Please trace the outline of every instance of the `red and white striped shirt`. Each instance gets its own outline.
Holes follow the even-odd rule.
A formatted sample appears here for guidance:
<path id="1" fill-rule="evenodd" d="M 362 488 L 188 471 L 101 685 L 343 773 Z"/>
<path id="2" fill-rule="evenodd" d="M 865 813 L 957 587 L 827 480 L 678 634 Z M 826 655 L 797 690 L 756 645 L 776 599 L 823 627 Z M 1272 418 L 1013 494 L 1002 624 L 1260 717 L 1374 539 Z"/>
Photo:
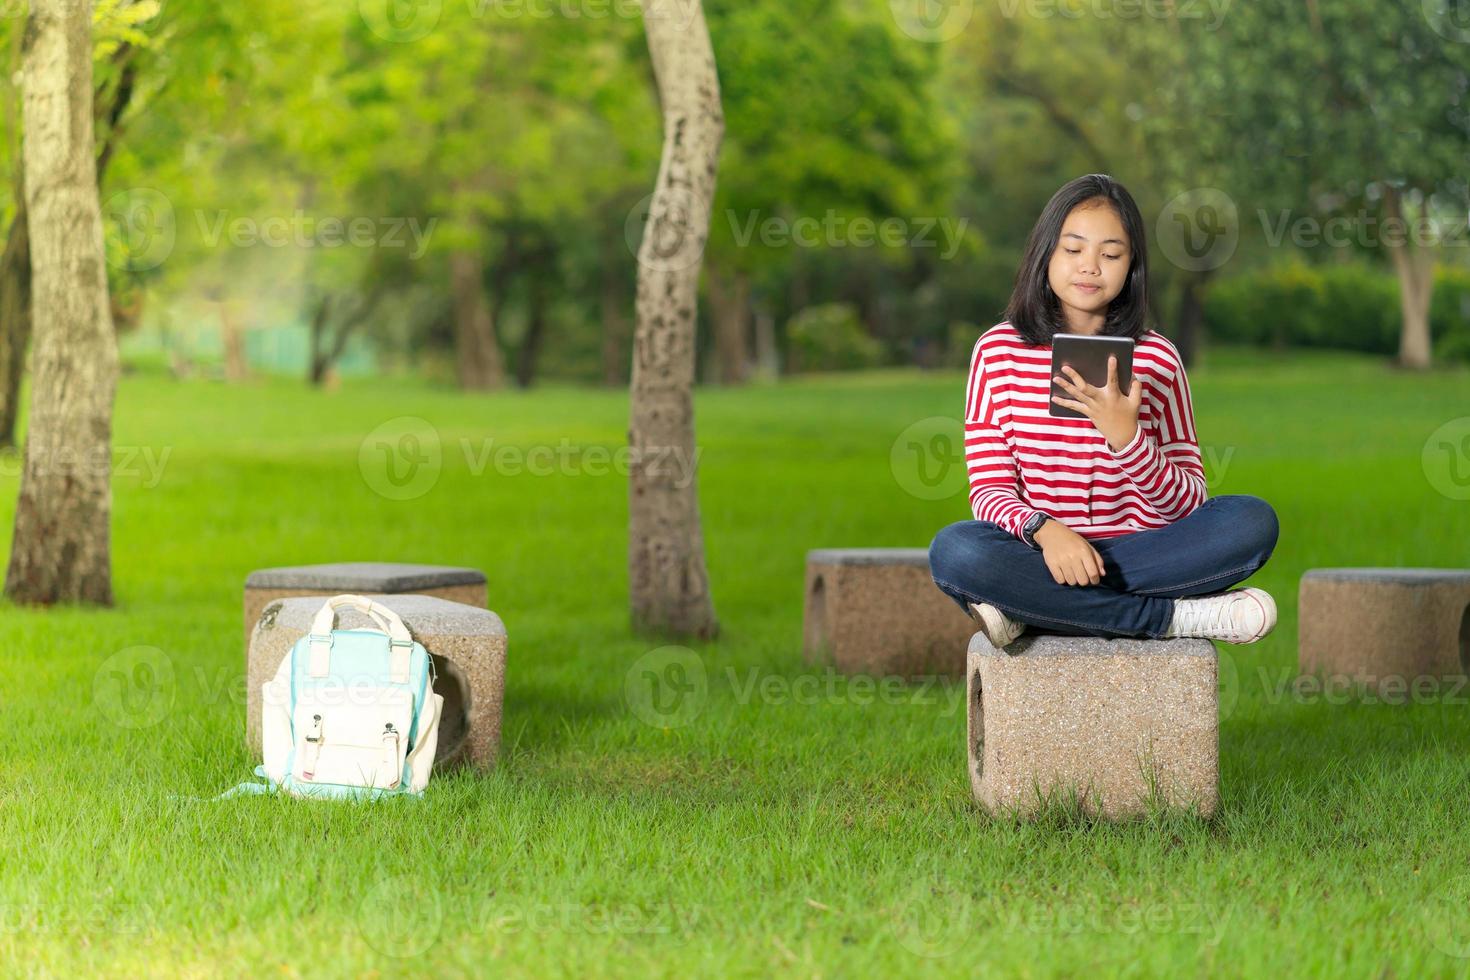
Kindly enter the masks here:
<path id="1" fill-rule="evenodd" d="M 965 407 L 965 452 L 969 477 L 971 509 L 976 519 L 994 522 L 1020 537 L 1022 525 L 1039 510 L 1088 538 L 1106 538 L 1164 526 L 1187 515 L 1207 499 L 1206 481 L 1194 427 L 1190 388 L 1178 351 L 1168 339 L 1152 329 L 1136 340 L 1132 363 L 1133 375 L 1144 384 L 1137 434 L 1121 451 L 1114 451 L 1089 418 L 1056 418 L 1049 414 L 1052 346 L 1033 346 L 1007 321 L 984 332 L 974 346 Z"/>

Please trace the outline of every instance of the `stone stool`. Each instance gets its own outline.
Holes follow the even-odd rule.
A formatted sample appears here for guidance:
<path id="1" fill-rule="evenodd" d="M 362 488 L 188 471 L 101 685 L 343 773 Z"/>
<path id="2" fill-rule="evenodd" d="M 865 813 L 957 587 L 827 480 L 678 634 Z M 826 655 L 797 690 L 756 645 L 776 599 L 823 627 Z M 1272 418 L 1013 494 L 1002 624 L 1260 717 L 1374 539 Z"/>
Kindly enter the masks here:
<path id="1" fill-rule="evenodd" d="M 807 662 L 829 664 L 842 672 L 915 677 L 937 675 L 960 676 L 964 669 L 964 650 L 976 623 L 933 582 L 926 548 L 869 548 L 865 549 L 824 549 L 808 551 L 805 589 L 804 650 Z"/>
<path id="2" fill-rule="evenodd" d="M 375 600 L 399 615 L 413 636 L 431 655 L 437 676 L 433 690 L 445 697 L 435 766 L 463 761 L 482 769 L 493 767 L 498 754 L 507 650 L 507 631 L 496 612 L 429 595 L 379 595 Z M 252 635 L 247 657 L 247 746 L 257 760 L 261 753 L 261 685 L 271 678 L 296 641 L 309 632 L 312 620 L 325 600 L 315 596 L 276 599 L 266 605 Z M 339 611 L 338 628 L 371 625 L 368 619 L 353 609 Z"/>
<path id="3" fill-rule="evenodd" d="M 372 596 L 407 593 L 425 594 L 484 608 L 488 600 L 485 574 L 477 569 L 444 566 L 394 563 L 359 562 L 324 564 L 264 569 L 253 572 L 246 579 L 244 593 L 244 639 L 247 650 L 252 632 L 266 603 L 277 599 L 298 596 L 320 595 L 324 597 L 347 593 Z"/>
<path id="4" fill-rule="evenodd" d="M 1314 568 L 1302 574 L 1299 590 L 1299 664 L 1302 672 L 1351 677 L 1356 682 L 1384 693 L 1383 686 L 1410 687 L 1417 679 L 1457 677 L 1470 673 L 1470 569 L 1392 568 Z"/>
<path id="5" fill-rule="evenodd" d="M 1149 640 L 1026 634 L 1000 652 L 979 632 L 969 644 L 967 674 L 969 771 L 974 798 L 988 810 L 1035 814 L 1048 796 L 1064 801 L 1074 793 L 1086 811 L 1111 819 L 1146 814 L 1156 787 L 1158 801 L 1212 817 L 1218 802 L 1218 700 L 1216 651 L 1210 641 L 1201 639 Z"/>

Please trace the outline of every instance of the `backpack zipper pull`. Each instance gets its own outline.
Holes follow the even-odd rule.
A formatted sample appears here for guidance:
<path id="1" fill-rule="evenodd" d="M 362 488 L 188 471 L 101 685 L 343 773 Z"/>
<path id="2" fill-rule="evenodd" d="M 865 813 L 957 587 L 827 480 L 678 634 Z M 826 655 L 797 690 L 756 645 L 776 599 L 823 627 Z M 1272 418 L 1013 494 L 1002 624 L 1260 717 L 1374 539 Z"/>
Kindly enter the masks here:
<path id="1" fill-rule="evenodd" d="M 313 718 L 313 722 L 309 733 L 305 736 L 305 740 L 308 744 L 303 761 L 302 772 L 303 779 L 314 779 L 314 770 L 318 759 L 323 738 L 323 723 L 321 714 L 315 714 Z"/>
<path id="2" fill-rule="evenodd" d="M 398 764 L 398 749 L 400 738 L 400 734 L 395 728 L 392 722 L 387 722 L 382 733 L 382 739 L 384 755 L 384 763 L 393 773 L 391 781 L 386 788 L 392 789 L 398 786 L 401 780 L 401 775 Z"/>

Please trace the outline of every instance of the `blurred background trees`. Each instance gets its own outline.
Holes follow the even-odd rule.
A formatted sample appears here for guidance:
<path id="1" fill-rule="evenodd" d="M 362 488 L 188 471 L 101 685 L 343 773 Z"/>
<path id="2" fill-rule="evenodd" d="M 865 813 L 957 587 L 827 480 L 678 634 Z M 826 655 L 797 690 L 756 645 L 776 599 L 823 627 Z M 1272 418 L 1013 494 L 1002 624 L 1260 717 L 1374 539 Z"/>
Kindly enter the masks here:
<path id="1" fill-rule="evenodd" d="M 728 121 L 701 285 L 697 355 L 700 381 L 733 385 L 789 372 L 899 365 L 955 367 L 1004 307 L 1024 237 L 1051 191 L 1078 173 L 1109 171 L 1132 189 L 1150 225 L 1156 325 L 1191 357 L 1206 343 L 1331 346 L 1377 353 L 1410 367 L 1470 358 L 1470 190 L 1470 31 L 1449 3 L 1195 4 L 1032 0 L 948 5 L 942 26 L 886 0 L 713 0 L 705 5 Z M 406 371 L 475 390 L 543 381 L 627 384 L 638 250 L 659 157 L 659 108 L 637 6 L 627 0 L 447 0 L 414 4 L 255 1 L 247 9 L 192 0 L 105 0 L 94 16 L 96 133 L 113 317 L 127 367 L 242 381 L 257 373 L 289 373 L 323 386 L 341 375 Z M 0 443 L 14 441 L 15 382 L 29 336 L 27 242 L 16 74 L 26 5 L 0 3 Z"/>

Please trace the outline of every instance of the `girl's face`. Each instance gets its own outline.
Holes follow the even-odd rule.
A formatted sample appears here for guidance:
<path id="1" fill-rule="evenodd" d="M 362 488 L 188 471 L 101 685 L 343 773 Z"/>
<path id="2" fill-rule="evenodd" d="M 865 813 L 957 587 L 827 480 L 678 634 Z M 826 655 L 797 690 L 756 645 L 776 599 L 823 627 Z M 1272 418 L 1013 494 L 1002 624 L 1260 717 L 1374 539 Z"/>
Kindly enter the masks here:
<path id="1" fill-rule="evenodd" d="M 1079 333 L 1095 333 L 1101 329 L 1108 305 L 1121 291 L 1126 281 L 1131 262 L 1130 244 L 1118 215 L 1104 200 L 1096 199 L 1077 206 L 1066 216 L 1048 268 L 1048 282 L 1058 298 L 1070 332 Z"/>

